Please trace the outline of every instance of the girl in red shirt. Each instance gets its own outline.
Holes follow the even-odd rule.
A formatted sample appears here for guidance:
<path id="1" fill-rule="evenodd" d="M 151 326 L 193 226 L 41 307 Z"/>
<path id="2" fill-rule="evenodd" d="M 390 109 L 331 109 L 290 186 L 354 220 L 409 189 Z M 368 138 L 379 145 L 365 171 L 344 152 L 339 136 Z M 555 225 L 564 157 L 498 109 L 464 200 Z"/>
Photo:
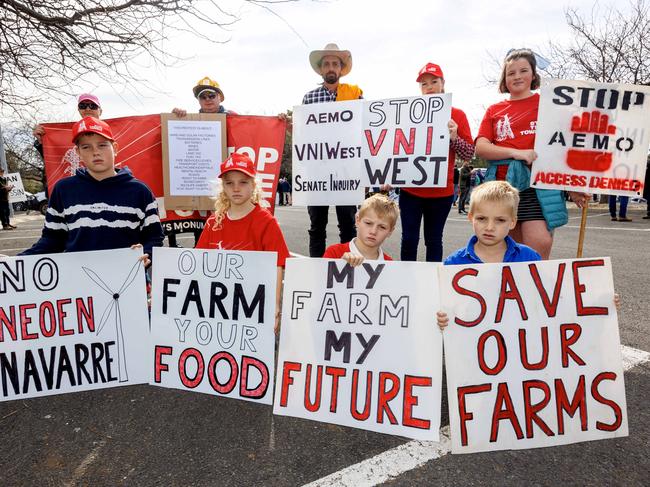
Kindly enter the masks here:
<path id="1" fill-rule="evenodd" d="M 214 214 L 208 218 L 196 247 L 202 249 L 220 249 L 258 251 L 272 251 L 277 253 L 277 283 L 275 331 L 279 328 L 283 271 L 289 252 L 284 237 L 277 221 L 272 214 L 260 206 L 262 197 L 255 178 L 256 170 L 250 158 L 244 154 L 234 153 L 221 164 L 221 171 L 219 176 L 222 180 L 223 186 L 216 199 Z"/>
<path id="2" fill-rule="evenodd" d="M 533 52 L 528 49 L 518 49 L 510 52 L 504 62 L 499 87 L 500 93 L 510 93 L 509 99 L 493 105 L 488 108 L 481 124 L 476 142 L 476 154 L 480 157 L 488 160 L 492 166 L 488 170 L 488 176 L 495 174 L 497 180 L 508 180 L 509 164 L 508 160 L 517 160 L 530 167 L 537 158 L 534 148 L 539 99 L 539 95 L 532 92 L 540 87 L 540 77 L 536 70 L 536 60 Z M 553 241 L 552 228 L 566 223 L 566 216 L 562 219 L 551 213 L 558 208 L 543 211 L 538 192 L 551 190 L 537 190 L 529 187 L 520 189 L 520 199 L 516 226 L 509 235 L 518 242 L 530 246 L 545 259 L 549 258 Z M 589 195 L 571 192 L 570 196 L 579 207 L 587 203 Z M 566 213 L 566 209 L 563 202 L 560 209 Z"/>

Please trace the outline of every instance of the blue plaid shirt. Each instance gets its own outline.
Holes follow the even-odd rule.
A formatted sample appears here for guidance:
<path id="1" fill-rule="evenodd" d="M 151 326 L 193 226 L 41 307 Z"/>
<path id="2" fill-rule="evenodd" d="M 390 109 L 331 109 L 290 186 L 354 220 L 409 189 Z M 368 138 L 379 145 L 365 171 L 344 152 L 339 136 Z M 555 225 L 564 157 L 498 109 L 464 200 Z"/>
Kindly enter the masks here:
<path id="1" fill-rule="evenodd" d="M 308 92 L 303 98 L 302 104 L 308 104 L 330 102 L 336 102 L 337 93 L 330 91 L 322 85 L 317 88 Z"/>

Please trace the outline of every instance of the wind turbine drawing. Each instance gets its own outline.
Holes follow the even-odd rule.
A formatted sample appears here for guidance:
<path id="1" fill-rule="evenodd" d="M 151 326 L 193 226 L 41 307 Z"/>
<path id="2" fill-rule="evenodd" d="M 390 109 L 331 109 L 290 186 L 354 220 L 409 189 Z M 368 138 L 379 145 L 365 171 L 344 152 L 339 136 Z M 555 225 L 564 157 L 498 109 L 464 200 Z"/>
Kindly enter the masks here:
<path id="1" fill-rule="evenodd" d="M 119 382 L 124 382 L 128 381 L 128 373 L 126 363 L 126 357 L 121 315 L 119 303 L 119 298 L 134 281 L 138 274 L 142 261 L 138 260 L 129 272 L 126 278 L 117 292 L 113 291 L 93 270 L 82 266 L 83 270 L 91 280 L 112 297 L 110 304 L 108 304 L 102 315 L 100 322 L 97 328 L 96 335 L 100 334 L 105 325 L 113 315 L 114 318 L 118 349 L 118 372 Z"/>

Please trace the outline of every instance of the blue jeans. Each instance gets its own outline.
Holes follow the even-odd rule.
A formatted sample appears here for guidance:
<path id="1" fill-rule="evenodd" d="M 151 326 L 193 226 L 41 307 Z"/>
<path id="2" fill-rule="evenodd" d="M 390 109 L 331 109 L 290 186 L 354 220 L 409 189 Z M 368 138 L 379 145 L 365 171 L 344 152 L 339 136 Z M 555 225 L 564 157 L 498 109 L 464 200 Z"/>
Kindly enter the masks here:
<path id="1" fill-rule="evenodd" d="M 629 198 L 628 196 L 618 196 L 619 202 L 620 202 L 619 217 L 626 218 L 627 206 L 628 206 Z M 616 206 L 617 196 L 613 195 L 609 195 L 609 208 L 610 214 L 612 218 L 616 217 Z"/>
<path id="2" fill-rule="evenodd" d="M 400 208 L 402 229 L 401 256 L 401 261 L 417 261 L 417 252 L 420 236 L 420 224 L 424 219 L 424 239 L 426 250 L 426 262 L 438 262 L 442 261 L 443 246 L 442 241 L 444 226 L 454 199 L 453 195 L 436 198 L 422 198 L 403 191 L 400 194 L 399 204 Z"/>

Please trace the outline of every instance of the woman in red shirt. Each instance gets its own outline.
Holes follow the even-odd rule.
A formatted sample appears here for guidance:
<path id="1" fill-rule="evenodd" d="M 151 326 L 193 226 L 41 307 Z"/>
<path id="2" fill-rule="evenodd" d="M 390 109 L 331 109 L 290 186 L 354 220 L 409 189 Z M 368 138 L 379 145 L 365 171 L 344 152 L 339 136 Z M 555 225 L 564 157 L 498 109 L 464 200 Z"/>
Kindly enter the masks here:
<path id="1" fill-rule="evenodd" d="M 470 160 L 474 154 L 474 145 L 467 117 L 462 110 L 452 107 L 451 112 L 451 119 L 448 124 L 450 139 L 448 162 L 447 185 L 442 188 L 401 188 L 399 201 L 402 229 L 401 252 L 401 261 L 417 261 L 417 251 L 419 243 L 421 222 L 424 221 L 424 238 L 426 250 L 426 262 L 441 262 L 443 253 L 442 240 L 444 226 L 454 199 L 454 185 L 453 181 L 456 156 L 463 160 Z M 423 95 L 444 93 L 445 80 L 440 66 L 428 62 L 419 72 L 416 80 L 419 84 Z"/>
<path id="2" fill-rule="evenodd" d="M 509 99 L 493 105 L 488 108 L 481 124 L 476 142 L 476 154 L 490 162 L 486 179 L 507 180 L 520 190 L 520 199 L 516 226 L 509 235 L 518 242 L 530 246 L 545 259 L 549 258 L 553 240 L 552 229 L 566 223 L 567 219 L 564 199 L 560 192 L 553 190 L 537 190 L 529 187 L 529 177 L 523 179 L 526 169 L 515 171 L 522 164 L 529 168 L 537 158 L 534 148 L 539 99 L 539 95 L 532 92 L 540 87 L 540 77 L 536 70 L 536 61 L 534 53 L 528 49 L 518 49 L 510 52 L 505 59 L 499 86 L 500 93 L 510 93 Z M 589 196 L 582 193 L 573 193 L 569 194 L 579 207 L 585 205 Z"/>

